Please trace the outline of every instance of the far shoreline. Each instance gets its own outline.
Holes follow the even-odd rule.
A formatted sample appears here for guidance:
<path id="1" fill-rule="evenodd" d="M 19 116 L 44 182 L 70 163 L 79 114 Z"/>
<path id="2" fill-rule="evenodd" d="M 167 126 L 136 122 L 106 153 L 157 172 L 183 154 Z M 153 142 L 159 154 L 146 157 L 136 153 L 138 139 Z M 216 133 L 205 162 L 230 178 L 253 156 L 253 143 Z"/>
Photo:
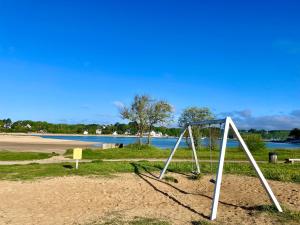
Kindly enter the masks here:
<path id="1" fill-rule="evenodd" d="M 135 135 L 121 135 L 103 134 L 99 135 L 95 134 L 86 134 L 88 135 L 82 134 L 76 134 L 58 133 L 21 133 L 16 132 L 12 133 L 0 133 L 0 135 L 5 135 L 28 136 L 77 136 L 86 137 L 114 137 L 127 138 L 125 137 L 132 138 L 139 138 L 139 136 Z M 151 136 L 151 138 L 172 138 L 178 138 L 174 136 L 169 136 L 155 137 Z M 143 136 L 143 138 L 147 138 L 149 136 Z"/>

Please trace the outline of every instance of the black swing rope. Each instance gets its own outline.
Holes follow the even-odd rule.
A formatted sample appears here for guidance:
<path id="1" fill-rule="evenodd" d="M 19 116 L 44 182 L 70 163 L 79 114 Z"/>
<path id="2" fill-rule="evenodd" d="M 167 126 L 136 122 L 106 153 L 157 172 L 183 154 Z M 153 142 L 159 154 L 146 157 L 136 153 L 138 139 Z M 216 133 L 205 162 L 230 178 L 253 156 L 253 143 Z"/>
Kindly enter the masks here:
<path id="1" fill-rule="evenodd" d="M 213 170 L 212 166 L 213 168 L 212 161 L 212 129 L 210 124 L 209 127 L 209 137 L 210 135 L 209 139 L 209 143 L 210 155 L 210 170 L 211 174 L 213 174 Z M 215 183 L 215 179 L 213 178 L 211 178 L 210 181 L 211 183 Z"/>

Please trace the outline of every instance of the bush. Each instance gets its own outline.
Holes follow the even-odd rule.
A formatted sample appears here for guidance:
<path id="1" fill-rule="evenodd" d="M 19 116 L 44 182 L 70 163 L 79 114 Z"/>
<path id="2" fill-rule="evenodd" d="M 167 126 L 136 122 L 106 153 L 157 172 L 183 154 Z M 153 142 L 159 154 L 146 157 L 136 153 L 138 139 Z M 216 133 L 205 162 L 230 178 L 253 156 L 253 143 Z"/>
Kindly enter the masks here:
<path id="1" fill-rule="evenodd" d="M 125 146 L 124 145 L 124 149 L 137 150 L 157 150 L 157 148 L 155 146 L 143 144 L 133 143 L 135 144 L 129 144 Z"/>
<path id="2" fill-rule="evenodd" d="M 266 145 L 262 138 L 260 134 L 246 134 L 242 136 L 246 144 L 251 152 L 260 151 L 266 150 Z M 242 149 L 242 146 L 240 146 L 240 149 Z"/>

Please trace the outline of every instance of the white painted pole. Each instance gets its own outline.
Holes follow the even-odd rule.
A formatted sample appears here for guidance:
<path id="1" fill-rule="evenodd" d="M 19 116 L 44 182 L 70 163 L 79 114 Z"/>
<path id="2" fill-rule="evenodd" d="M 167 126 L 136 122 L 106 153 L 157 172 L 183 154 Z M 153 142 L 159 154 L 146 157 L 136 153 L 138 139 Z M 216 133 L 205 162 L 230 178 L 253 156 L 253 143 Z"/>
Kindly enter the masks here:
<path id="1" fill-rule="evenodd" d="M 218 166 L 216 182 L 214 192 L 214 196 L 212 206 L 211 215 L 210 219 L 213 220 L 215 220 L 217 216 L 218 204 L 219 203 L 220 191 L 222 181 L 222 177 L 224 164 L 226 147 L 227 145 L 227 141 L 229 129 L 229 120 L 227 116 L 225 123 L 221 148 L 219 160 L 219 164 Z"/>
<path id="2" fill-rule="evenodd" d="M 188 127 L 188 129 L 190 138 L 192 147 L 193 154 L 193 158 L 196 164 L 197 172 L 199 175 L 200 173 L 200 168 L 198 160 L 195 146 L 194 141 L 193 135 L 192 132 L 192 128 L 190 124 Z"/>
<path id="3" fill-rule="evenodd" d="M 278 210 L 279 212 L 283 212 L 283 211 L 279 203 L 271 189 L 269 185 L 261 171 L 251 153 L 246 144 L 242 138 L 237 128 L 233 122 L 231 118 L 229 118 L 230 124 L 236 135 L 246 154 L 251 163 L 255 170 L 264 188 L 268 194 L 270 198 Z"/>
<path id="4" fill-rule="evenodd" d="M 185 128 L 181 134 L 178 140 L 167 161 L 166 162 L 164 167 L 160 174 L 159 179 L 162 179 L 168 167 L 170 162 L 171 162 L 172 158 L 174 155 L 184 135 L 187 129 Z"/>
<path id="5" fill-rule="evenodd" d="M 80 160 L 76 159 L 76 171 L 78 169 L 79 165 L 79 161 Z"/>

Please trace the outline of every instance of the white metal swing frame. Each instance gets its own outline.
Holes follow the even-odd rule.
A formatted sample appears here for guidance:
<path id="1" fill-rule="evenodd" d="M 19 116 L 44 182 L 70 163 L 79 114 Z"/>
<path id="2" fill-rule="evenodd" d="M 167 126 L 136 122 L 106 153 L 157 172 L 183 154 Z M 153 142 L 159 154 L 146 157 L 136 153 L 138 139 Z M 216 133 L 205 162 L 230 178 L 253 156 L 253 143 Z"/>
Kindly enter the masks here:
<path id="1" fill-rule="evenodd" d="M 197 122 L 188 124 L 183 130 L 175 146 L 166 162 L 164 167 L 160 174 L 159 179 L 162 179 L 181 141 L 186 131 L 188 131 L 191 143 L 192 150 L 193 154 L 193 158 L 196 164 L 197 172 L 200 173 L 200 168 L 195 147 L 192 132 L 192 126 L 208 125 L 217 124 L 224 124 L 224 128 L 221 147 L 220 150 L 219 162 L 216 179 L 213 200 L 210 219 L 214 221 L 217 217 L 217 212 L 220 194 L 222 179 L 225 156 L 226 149 L 229 130 L 231 127 L 235 134 L 242 147 L 248 158 L 251 164 L 254 168 L 259 178 L 261 183 L 271 200 L 278 210 L 279 212 L 283 212 L 283 211 L 279 203 L 271 189 L 268 183 L 257 164 L 246 144 L 242 138 L 238 130 L 233 121 L 229 116 L 224 119 L 218 120 L 210 120 Z"/>

